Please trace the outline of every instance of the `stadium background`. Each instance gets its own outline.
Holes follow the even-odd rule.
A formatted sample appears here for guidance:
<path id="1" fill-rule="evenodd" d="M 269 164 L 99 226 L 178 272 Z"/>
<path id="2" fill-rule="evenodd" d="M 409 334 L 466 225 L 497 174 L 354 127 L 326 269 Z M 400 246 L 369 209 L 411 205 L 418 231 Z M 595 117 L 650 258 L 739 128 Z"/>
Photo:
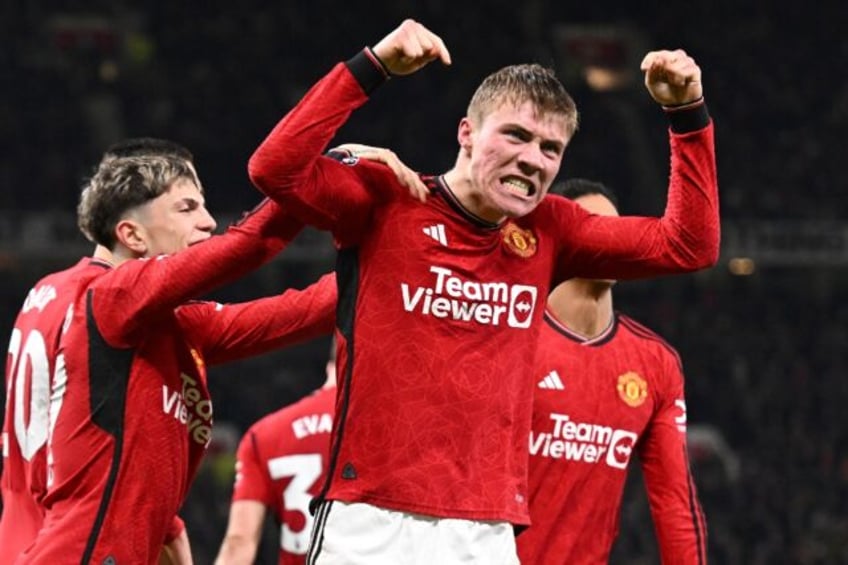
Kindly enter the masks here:
<path id="1" fill-rule="evenodd" d="M 474 87 L 489 72 L 506 64 L 532 60 L 556 67 L 583 114 L 581 129 L 567 151 L 562 175 L 598 178 L 618 190 L 626 214 L 660 214 L 668 166 L 664 118 L 642 88 L 637 64 L 647 49 L 684 47 L 703 68 L 706 98 L 716 120 L 724 245 L 719 266 L 697 275 L 623 284 L 616 288 L 616 306 L 664 335 L 681 353 L 686 374 L 693 464 L 708 522 L 710 558 L 715 564 L 848 563 L 848 425 L 843 411 L 848 399 L 848 319 L 846 273 L 848 237 L 844 138 L 848 131 L 848 42 L 837 31 L 848 23 L 848 4 L 832 1 L 813 3 L 766 2 L 664 3 L 661 9 L 634 2 L 493 1 L 477 3 L 400 0 L 362 6 L 319 0 L 307 2 L 149 2 L 142 8 L 116 0 L 79 2 L 4 2 L 0 8 L 0 79 L 0 140 L 0 332 L 5 341 L 26 290 L 42 273 L 68 265 L 91 248 L 75 230 L 73 213 L 81 181 L 106 145 L 122 137 L 148 135 L 175 139 L 193 150 L 211 209 L 223 227 L 258 200 L 246 177 L 246 159 L 275 122 L 333 63 L 376 41 L 405 17 L 416 17 L 444 38 L 456 63 L 449 69 L 433 66 L 413 77 L 393 80 L 343 129 L 337 141 L 358 141 L 391 147 L 414 168 L 431 173 L 448 169 L 456 155 L 455 126 Z M 198 564 L 211 562 L 225 528 L 234 442 L 252 421 L 320 385 L 328 342 L 320 341 L 211 372 L 211 387 L 216 403 L 216 439 L 184 511 Z M 212 297 L 222 300 L 242 300 L 309 283 L 333 266 L 327 236 L 308 231 L 278 261 Z M 640 484 L 629 487 L 613 563 L 657 563 L 651 523 Z M 273 563 L 274 546 L 265 540 L 260 563 Z"/>

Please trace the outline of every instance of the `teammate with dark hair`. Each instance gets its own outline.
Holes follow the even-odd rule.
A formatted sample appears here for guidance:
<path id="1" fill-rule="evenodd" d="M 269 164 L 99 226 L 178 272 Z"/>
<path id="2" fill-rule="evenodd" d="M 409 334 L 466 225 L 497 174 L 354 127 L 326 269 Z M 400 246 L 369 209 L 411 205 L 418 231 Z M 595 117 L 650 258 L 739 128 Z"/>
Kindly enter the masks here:
<path id="1" fill-rule="evenodd" d="M 537 565 L 606 564 L 619 529 L 619 518 L 626 475 L 632 455 L 639 454 L 663 564 L 702 565 L 706 562 L 706 524 L 688 464 L 686 437 L 686 408 L 681 361 L 676 351 L 658 335 L 613 308 L 612 288 L 615 281 L 574 278 L 559 284 L 550 292 L 539 337 L 534 377 L 535 398 L 530 436 L 529 495 L 531 526 L 516 538 L 520 562 Z M 615 197 L 605 185 L 581 178 L 552 186 L 551 193 L 565 196 L 596 215 L 618 216 Z"/>

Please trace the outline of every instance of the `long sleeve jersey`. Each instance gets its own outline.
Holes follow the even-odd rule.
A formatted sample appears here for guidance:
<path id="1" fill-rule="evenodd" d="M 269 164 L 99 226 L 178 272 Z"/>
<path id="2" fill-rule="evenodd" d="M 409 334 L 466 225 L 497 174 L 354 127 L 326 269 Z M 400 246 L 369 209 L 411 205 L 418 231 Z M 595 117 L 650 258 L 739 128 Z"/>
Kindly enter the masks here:
<path id="1" fill-rule="evenodd" d="M 441 176 L 427 177 L 433 194 L 424 205 L 411 197 L 388 168 L 350 158 L 341 163 L 320 155 L 350 114 L 368 100 L 368 93 L 383 80 L 379 69 L 362 53 L 345 64 L 338 64 L 281 120 L 251 158 L 249 169 L 253 183 L 305 222 L 332 231 L 339 247 L 338 278 L 339 396 L 327 482 L 322 497 L 441 517 L 528 523 L 527 440 L 531 421 L 534 353 L 550 283 L 575 276 L 595 278 L 636 278 L 701 269 L 716 260 L 718 245 L 718 207 L 712 126 L 704 106 L 672 114 L 670 185 L 667 210 L 662 218 L 594 217 L 563 197 L 547 196 L 531 214 L 499 223 L 488 223 L 464 208 Z"/>
<path id="2" fill-rule="evenodd" d="M 44 499 L 47 515 L 35 542 L 19 560 L 23 563 L 158 563 L 159 554 L 211 438 L 213 411 L 206 380 L 206 365 L 237 359 L 331 331 L 336 288 L 331 275 L 305 291 L 289 291 L 277 296 L 243 304 L 185 303 L 190 299 L 234 279 L 270 259 L 296 235 L 302 225 L 283 214 L 275 204 L 268 202 L 226 233 L 172 255 L 128 261 L 113 269 L 109 264 L 93 262 L 84 274 L 59 351 L 63 369 L 51 396 L 50 417 L 54 427 L 48 441 L 48 466 L 54 480 Z"/>
<path id="3" fill-rule="evenodd" d="M 578 564 L 598 565 L 607 563 L 614 539 L 619 532 L 619 517 L 627 470 L 637 454 L 643 471 L 663 564 L 702 565 L 706 562 L 706 526 L 688 464 L 686 444 L 686 409 L 682 368 L 676 351 L 655 333 L 626 316 L 617 313 L 607 331 L 590 340 L 580 336 L 561 323 L 549 309 L 541 332 L 534 375 L 535 400 L 532 427 L 529 439 L 529 481 L 531 526 L 516 539 L 521 562 L 542 565 Z"/>

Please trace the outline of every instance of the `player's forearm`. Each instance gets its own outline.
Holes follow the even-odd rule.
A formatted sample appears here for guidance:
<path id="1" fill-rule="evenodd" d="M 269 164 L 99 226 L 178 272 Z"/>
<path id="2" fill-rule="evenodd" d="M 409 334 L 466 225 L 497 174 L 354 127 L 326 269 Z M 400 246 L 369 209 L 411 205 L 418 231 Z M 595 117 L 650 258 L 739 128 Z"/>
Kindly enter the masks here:
<path id="1" fill-rule="evenodd" d="M 719 255 L 720 233 L 719 202 L 713 126 L 705 105 L 701 102 L 684 108 L 666 110 L 670 125 L 671 167 L 667 206 L 662 220 L 671 256 L 683 270 L 696 270 L 714 265 Z"/>
<path id="2" fill-rule="evenodd" d="M 226 305 L 213 311 L 208 304 L 184 306 L 178 310 L 178 318 L 188 334 L 195 336 L 192 341 L 201 345 L 208 363 L 214 365 L 265 353 L 331 334 L 334 327 L 337 296 L 335 274 L 329 274 L 303 290 L 288 290 L 280 295 L 257 300 L 242 304 Z M 197 310 L 198 315 L 194 316 L 192 310 Z"/>
<path id="3" fill-rule="evenodd" d="M 218 555 L 215 561 L 215 565 L 251 565 L 255 559 L 258 547 L 257 543 L 245 537 L 239 536 L 227 536 L 224 540 Z"/>
<path id="4" fill-rule="evenodd" d="M 338 130 L 347 120 L 352 112 L 366 102 L 370 92 L 386 79 L 378 65 L 361 53 L 344 64 L 339 64 L 325 77 L 313 86 L 300 102 L 279 122 L 251 156 L 248 165 L 249 176 L 254 185 L 266 195 L 288 207 L 304 221 L 325 229 L 331 229 L 337 205 L 335 193 L 344 198 L 343 192 L 351 190 L 340 182 L 338 164 L 320 156 Z"/>
<path id="5" fill-rule="evenodd" d="M 573 277 L 615 279 L 636 279 L 698 270 L 714 264 L 718 257 L 720 233 L 713 128 L 705 109 L 701 107 L 674 113 L 671 138 L 671 174 L 666 212 L 662 218 L 629 216 L 615 217 L 591 216 L 582 211 L 561 212 L 573 215 L 573 219 L 560 223 L 563 229 L 561 240 L 565 252 L 559 257 L 557 280 Z"/>
<path id="6" fill-rule="evenodd" d="M 685 438 L 685 431 L 681 431 L 678 422 L 673 418 L 679 414 L 672 410 L 662 412 L 644 439 L 640 451 L 640 459 L 651 512 L 663 563 L 697 564 L 702 565 L 706 563 L 706 545 L 707 529 L 705 517 L 697 495 L 695 484 L 689 468 Z"/>
<path id="7" fill-rule="evenodd" d="M 675 477 L 665 476 L 665 484 L 660 484 L 661 477 L 646 478 L 652 518 L 654 522 L 658 545 L 663 563 L 671 563 L 685 565 L 704 565 L 707 561 L 707 527 L 705 517 L 696 492 L 694 482 L 687 470 Z"/>

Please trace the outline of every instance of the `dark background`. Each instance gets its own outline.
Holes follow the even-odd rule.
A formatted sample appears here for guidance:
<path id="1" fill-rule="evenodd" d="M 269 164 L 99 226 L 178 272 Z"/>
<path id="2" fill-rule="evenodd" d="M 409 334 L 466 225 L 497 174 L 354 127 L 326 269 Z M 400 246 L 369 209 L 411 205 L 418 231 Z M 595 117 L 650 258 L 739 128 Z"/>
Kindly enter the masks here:
<path id="1" fill-rule="evenodd" d="M 843 410 L 848 400 L 846 278 L 846 136 L 848 129 L 848 42 L 841 33 L 848 21 L 848 4 L 769 2 L 672 3 L 527 1 L 342 3 L 317 0 L 306 2 L 149 2 L 142 7 L 115 0 L 107 2 L 4 2 L 0 8 L 0 188 L 0 330 L 5 340 L 28 287 L 45 272 L 69 265 L 91 248 L 75 231 L 73 214 L 80 186 L 106 145 L 123 137 L 148 135 L 175 139 L 193 150 L 210 208 L 222 226 L 259 200 L 246 175 L 246 159 L 274 124 L 331 65 L 383 37 L 405 17 L 414 17 L 442 36 L 454 56 L 453 67 L 430 66 L 415 76 L 391 80 L 346 126 L 336 141 L 358 141 L 390 147 L 415 169 L 436 174 L 450 168 L 456 155 L 456 125 L 474 88 L 485 75 L 506 64 L 536 61 L 556 68 L 581 110 L 581 128 L 567 150 L 561 175 L 600 179 L 618 191 L 625 214 L 662 214 L 668 154 L 664 119 L 642 86 L 637 64 L 648 49 L 684 47 L 701 64 L 707 102 L 715 118 L 724 239 L 720 264 L 696 275 L 622 284 L 616 288 L 616 306 L 656 330 L 680 350 L 686 373 L 693 467 L 708 521 L 710 559 L 716 564 L 848 563 L 848 428 Z M 211 386 L 216 404 L 216 439 L 184 512 L 198 563 L 211 563 L 224 532 L 232 474 L 231 451 L 240 435 L 255 419 L 307 393 L 321 383 L 328 342 L 322 341 L 211 371 Z M 281 259 L 213 297 L 223 300 L 242 300 L 309 283 L 333 266 L 326 236 L 308 231 Z M 638 480 L 628 490 L 613 563 L 657 563 L 652 527 Z M 595 67 L 620 80 L 613 90 L 599 90 L 584 79 Z M 274 540 L 265 538 L 260 563 L 274 563 Z"/>

